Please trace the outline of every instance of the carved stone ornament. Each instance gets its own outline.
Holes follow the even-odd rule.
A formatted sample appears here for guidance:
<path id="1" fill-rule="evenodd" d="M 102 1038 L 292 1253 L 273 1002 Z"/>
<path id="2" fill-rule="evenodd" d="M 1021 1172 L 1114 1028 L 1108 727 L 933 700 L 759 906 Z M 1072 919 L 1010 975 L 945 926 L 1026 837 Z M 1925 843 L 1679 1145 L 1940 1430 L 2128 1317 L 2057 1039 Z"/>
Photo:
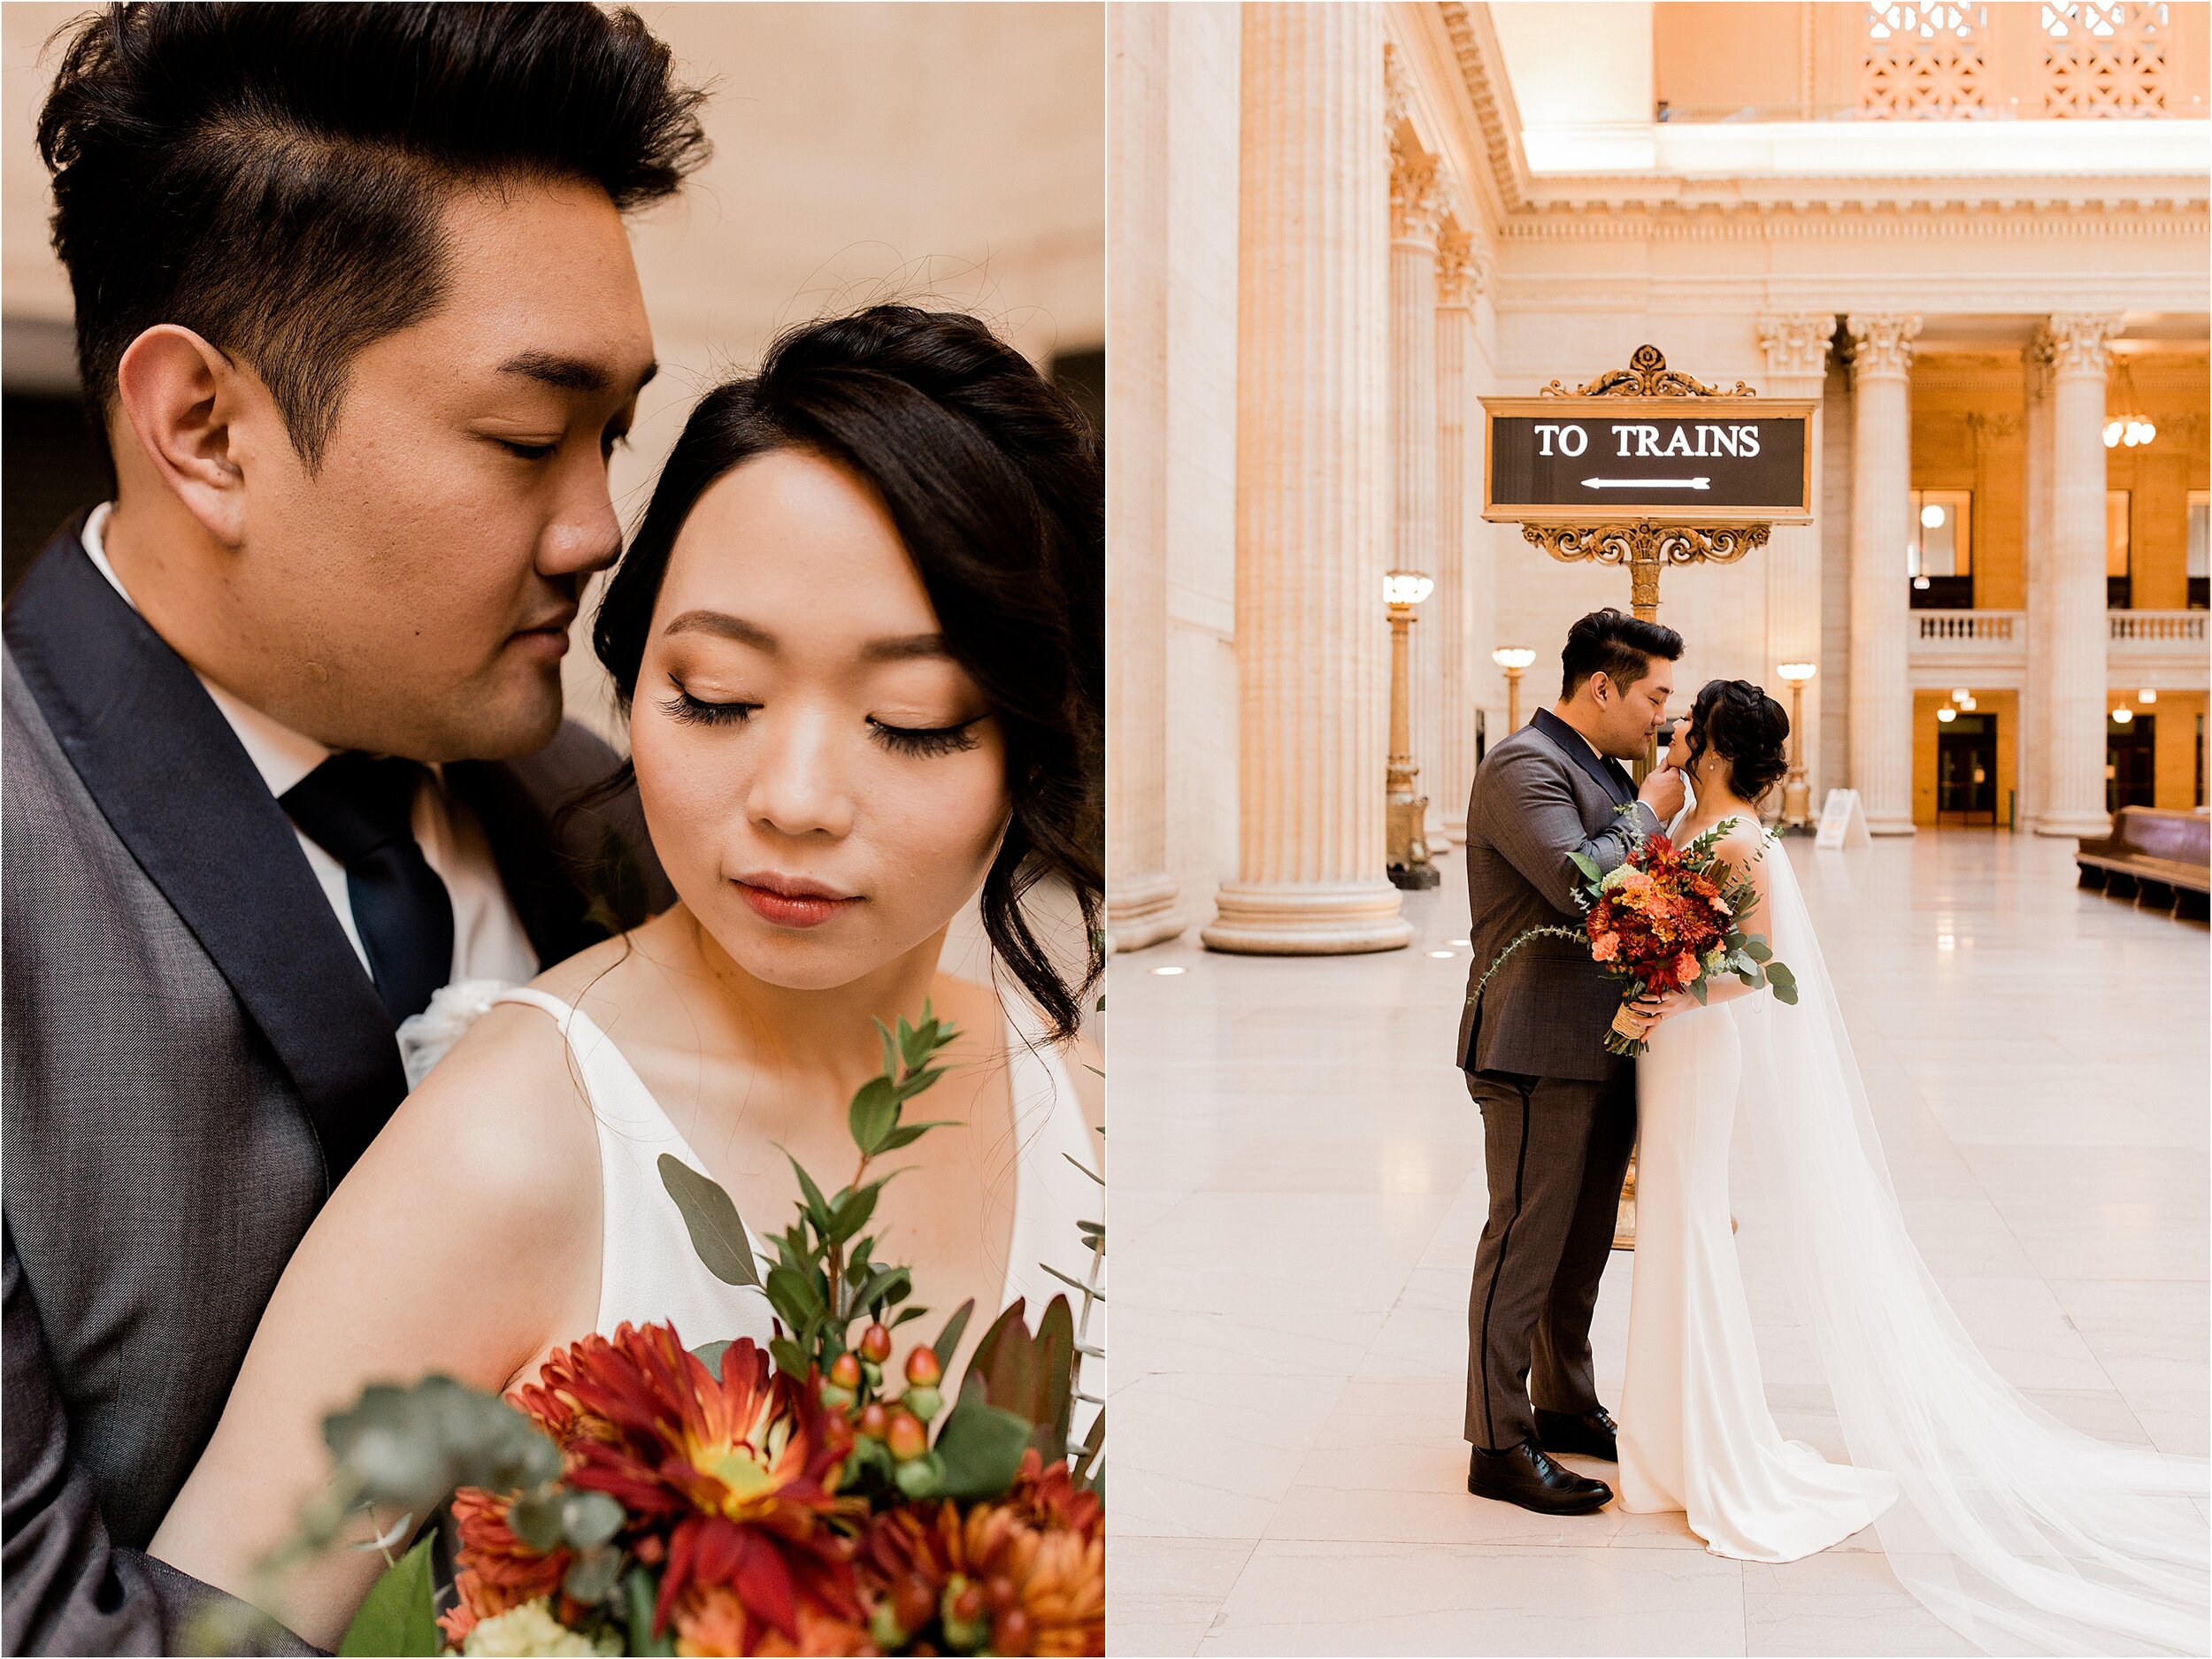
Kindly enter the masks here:
<path id="1" fill-rule="evenodd" d="M 1485 288 L 1472 233 L 1455 227 L 1446 228 L 1439 239 L 1437 259 L 1439 307 L 1467 308 Z"/>
<path id="2" fill-rule="evenodd" d="M 2122 333 L 2122 318 L 2113 314 L 2063 313 L 2049 317 L 2038 334 L 2047 344 L 2054 376 L 2091 375 L 2101 378 L 2107 373 L 2106 342 Z"/>
<path id="3" fill-rule="evenodd" d="M 1777 377 L 1818 379 L 1824 374 L 1826 359 L 1836 321 L 1832 313 L 1763 315 L 1757 321 L 1758 339 L 1766 357 L 1769 374 Z"/>
<path id="4" fill-rule="evenodd" d="M 1417 144 L 1404 148 L 1394 142 L 1390 190 L 1391 226 L 1393 240 L 1433 243 L 1442 218 L 1443 190 L 1438 170 L 1438 157 L 1417 152 Z"/>
<path id="5" fill-rule="evenodd" d="M 1632 578 L 1632 604 L 1635 615 L 1649 619 L 1657 610 L 1659 573 L 1663 565 L 1733 562 L 1769 541 L 1771 526 L 1763 524 L 1702 528 L 1638 522 L 1590 526 L 1554 526 L 1523 525 L 1524 540 L 1560 561 L 1628 565 Z"/>
<path id="6" fill-rule="evenodd" d="M 1555 378 L 1538 393 L 1541 397 L 1593 396 L 1729 398 L 1747 398 L 1757 396 L 1752 388 L 1740 380 L 1727 391 L 1666 368 L 1664 357 L 1655 346 L 1646 344 L 1636 349 L 1628 369 L 1609 371 L 1592 381 L 1571 390 Z"/>
<path id="7" fill-rule="evenodd" d="M 1912 342 L 1922 330 L 1922 318 L 1914 314 L 1850 315 L 1846 324 L 1854 344 L 1853 372 L 1855 380 L 1868 376 L 1905 377 L 1909 373 L 1912 353 Z"/>
<path id="8" fill-rule="evenodd" d="M 1410 88 L 1409 78 L 1397 47 L 1394 42 L 1385 42 L 1383 50 L 1384 55 L 1383 67 L 1386 98 L 1385 111 L 1386 127 L 1394 137 L 1401 126 L 1410 118 Z"/>

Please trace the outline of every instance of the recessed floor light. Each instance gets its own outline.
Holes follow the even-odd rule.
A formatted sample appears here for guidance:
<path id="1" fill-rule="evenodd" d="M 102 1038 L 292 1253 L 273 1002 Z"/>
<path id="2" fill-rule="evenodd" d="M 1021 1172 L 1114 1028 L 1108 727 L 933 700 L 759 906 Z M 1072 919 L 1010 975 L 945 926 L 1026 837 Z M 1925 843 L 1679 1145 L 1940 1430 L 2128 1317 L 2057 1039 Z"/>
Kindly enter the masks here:
<path id="1" fill-rule="evenodd" d="M 1438 949 L 1427 953 L 1430 956 L 1434 958 L 1449 959 L 1455 956 L 1455 953 L 1448 949 Z"/>
<path id="2" fill-rule="evenodd" d="M 1160 976 L 1170 976 L 1181 975 L 1187 972 L 1185 967 L 1178 965 L 1155 967 L 1150 971 L 1153 974 Z"/>
<path id="3" fill-rule="evenodd" d="M 1471 941 L 1466 939 L 1456 939 L 1448 942 L 1455 948 L 1471 948 Z"/>

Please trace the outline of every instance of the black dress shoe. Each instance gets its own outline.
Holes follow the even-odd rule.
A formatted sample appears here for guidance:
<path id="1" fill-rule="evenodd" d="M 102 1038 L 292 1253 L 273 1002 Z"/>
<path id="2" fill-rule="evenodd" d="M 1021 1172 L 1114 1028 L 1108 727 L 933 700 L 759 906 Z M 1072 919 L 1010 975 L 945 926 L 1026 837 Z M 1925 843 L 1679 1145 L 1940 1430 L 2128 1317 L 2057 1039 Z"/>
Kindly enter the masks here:
<path id="1" fill-rule="evenodd" d="M 1539 1409 L 1534 1412 L 1538 1441 L 1548 1453 L 1577 1455 L 1617 1463 L 1617 1425 L 1601 1405 L 1583 1413 L 1557 1413 Z"/>
<path id="2" fill-rule="evenodd" d="M 1557 1463 L 1532 1439 L 1503 1452 L 1492 1452 L 1478 1447 L 1471 1449 L 1468 1489 L 1474 1495 L 1512 1503 L 1538 1513 L 1565 1515 L 1594 1513 L 1612 1499 L 1613 1492 L 1605 1483 L 1580 1476 Z"/>

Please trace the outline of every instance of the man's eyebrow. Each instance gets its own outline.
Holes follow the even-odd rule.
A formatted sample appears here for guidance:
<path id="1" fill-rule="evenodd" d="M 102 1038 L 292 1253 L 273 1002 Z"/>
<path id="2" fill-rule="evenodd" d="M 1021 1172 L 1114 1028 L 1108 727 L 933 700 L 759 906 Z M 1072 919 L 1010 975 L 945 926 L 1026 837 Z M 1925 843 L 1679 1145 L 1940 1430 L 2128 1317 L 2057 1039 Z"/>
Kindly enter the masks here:
<path id="1" fill-rule="evenodd" d="M 743 643 L 771 654 L 778 650 L 776 635 L 757 624 L 733 615 L 707 609 L 695 609 L 677 616 L 664 628 L 664 636 L 687 632 L 699 632 Z"/>
<path id="2" fill-rule="evenodd" d="M 500 365 L 502 372 L 519 374 L 565 391 L 592 393 L 604 391 L 613 380 L 605 366 L 586 359 L 533 349 L 519 353 Z M 632 388 L 633 396 L 650 381 L 657 371 L 657 363 L 648 363 Z"/>

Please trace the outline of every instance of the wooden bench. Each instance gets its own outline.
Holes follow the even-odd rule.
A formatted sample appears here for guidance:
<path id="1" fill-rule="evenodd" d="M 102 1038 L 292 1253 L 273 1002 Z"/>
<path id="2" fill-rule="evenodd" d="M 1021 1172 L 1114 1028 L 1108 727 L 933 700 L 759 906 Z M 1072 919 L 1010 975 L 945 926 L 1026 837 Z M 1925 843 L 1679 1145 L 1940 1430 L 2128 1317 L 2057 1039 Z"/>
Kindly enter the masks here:
<path id="1" fill-rule="evenodd" d="M 2202 813 L 2131 806 L 2120 809 L 2108 838 L 2079 841 L 2077 856 L 2080 886 L 2172 910 L 2175 915 L 2205 918 L 2212 891 L 2212 819 Z"/>

